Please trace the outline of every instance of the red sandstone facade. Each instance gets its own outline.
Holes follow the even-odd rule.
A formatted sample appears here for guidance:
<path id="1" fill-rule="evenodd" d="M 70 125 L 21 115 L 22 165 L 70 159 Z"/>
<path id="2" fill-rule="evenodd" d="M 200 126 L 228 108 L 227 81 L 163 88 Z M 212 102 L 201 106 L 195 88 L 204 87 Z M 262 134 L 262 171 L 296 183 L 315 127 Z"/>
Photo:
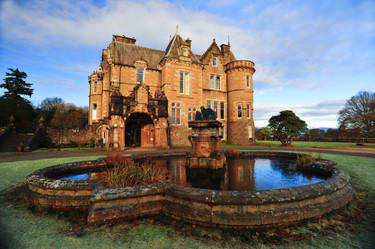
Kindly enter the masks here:
<path id="1" fill-rule="evenodd" d="M 122 150 L 129 146 L 154 147 L 163 147 L 189 145 L 188 136 L 192 134 L 187 122 L 194 120 L 195 112 L 199 110 L 201 106 L 209 107 L 217 111 L 217 118 L 223 125 L 223 140 L 233 144 L 249 144 L 255 141 L 253 114 L 253 84 L 254 62 L 246 60 L 237 60 L 231 51 L 229 44 L 223 44 L 219 47 L 214 40 L 203 56 L 195 54 L 191 51 L 191 39 L 183 40 L 180 35 L 176 34 L 171 39 L 165 51 L 138 46 L 134 38 L 114 35 L 111 44 L 102 52 L 102 61 L 97 71 L 89 76 L 90 92 L 89 98 L 90 106 L 89 124 L 96 135 L 96 142 L 110 148 Z"/>

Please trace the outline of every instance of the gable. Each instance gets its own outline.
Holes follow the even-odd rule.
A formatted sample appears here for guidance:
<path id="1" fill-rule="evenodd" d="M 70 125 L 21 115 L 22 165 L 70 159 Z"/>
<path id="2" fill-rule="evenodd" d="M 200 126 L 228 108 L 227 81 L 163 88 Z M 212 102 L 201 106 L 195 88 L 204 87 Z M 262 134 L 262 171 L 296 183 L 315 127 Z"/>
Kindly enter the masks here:
<path id="1" fill-rule="evenodd" d="M 216 56 L 221 56 L 221 52 L 219 48 L 216 43 L 215 38 L 212 43 L 208 49 L 206 51 L 201 57 L 200 59 L 203 64 L 209 64 L 211 59 L 213 55 Z"/>

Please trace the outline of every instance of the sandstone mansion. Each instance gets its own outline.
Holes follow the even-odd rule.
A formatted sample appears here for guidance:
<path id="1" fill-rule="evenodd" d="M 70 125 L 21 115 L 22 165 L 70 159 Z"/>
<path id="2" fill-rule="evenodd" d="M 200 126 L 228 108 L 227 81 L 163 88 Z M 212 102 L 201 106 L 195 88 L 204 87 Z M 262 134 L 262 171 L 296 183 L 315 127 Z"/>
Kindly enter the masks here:
<path id="1" fill-rule="evenodd" d="M 136 39 L 123 36 L 113 35 L 111 44 L 102 51 L 102 60 L 98 69 L 89 76 L 90 91 L 89 98 L 89 124 L 96 137 L 96 142 L 108 148 L 123 150 L 127 147 L 139 146 L 144 147 L 162 147 L 189 145 L 188 135 L 192 134 L 187 122 L 194 119 L 196 111 L 200 110 L 201 106 L 209 107 L 217 113 L 217 118 L 223 125 L 221 132 L 223 141 L 232 144 L 249 144 L 255 141 L 253 113 L 253 75 L 255 71 L 253 62 L 249 60 L 237 60 L 232 52 L 229 44 L 217 45 L 215 39 L 203 55 L 193 53 L 190 39 L 184 40 L 177 32 L 170 40 L 165 50 L 159 50 L 136 45 Z"/>

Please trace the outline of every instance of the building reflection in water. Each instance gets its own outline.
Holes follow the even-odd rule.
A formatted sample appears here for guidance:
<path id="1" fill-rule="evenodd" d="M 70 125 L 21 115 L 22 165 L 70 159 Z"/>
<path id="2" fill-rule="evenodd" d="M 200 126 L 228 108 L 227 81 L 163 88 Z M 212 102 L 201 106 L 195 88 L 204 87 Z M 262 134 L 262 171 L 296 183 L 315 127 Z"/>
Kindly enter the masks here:
<path id="1" fill-rule="evenodd" d="M 168 171 L 168 177 L 169 181 L 180 185 L 206 189 L 229 190 L 255 190 L 254 175 L 254 169 L 255 159 L 235 159 L 229 161 L 230 167 L 226 164 L 223 168 L 219 169 L 197 168 L 190 168 L 186 167 L 186 160 L 182 158 L 169 159 L 167 163 Z"/>
<path id="2" fill-rule="evenodd" d="M 229 174 L 229 190 L 249 190 L 254 191 L 255 189 L 254 167 L 255 163 L 255 159 L 253 158 L 248 158 L 246 159 L 231 159 L 229 162 L 230 166 L 229 169 L 230 173 Z"/>

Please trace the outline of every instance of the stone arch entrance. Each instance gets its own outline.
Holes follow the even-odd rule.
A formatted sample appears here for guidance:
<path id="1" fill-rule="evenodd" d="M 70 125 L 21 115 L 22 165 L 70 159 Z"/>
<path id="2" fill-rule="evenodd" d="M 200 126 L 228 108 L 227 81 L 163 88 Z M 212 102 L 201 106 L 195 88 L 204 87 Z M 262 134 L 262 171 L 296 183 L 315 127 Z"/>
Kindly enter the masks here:
<path id="1" fill-rule="evenodd" d="M 109 144 L 110 129 L 109 125 L 105 124 L 102 124 L 98 126 L 95 132 L 96 136 L 96 144 L 100 147 L 107 147 L 108 142 Z"/>
<path id="2" fill-rule="evenodd" d="M 145 113 L 133 113 L 126 119 L 125 126 L 125 147 L 137 147 L 142 146 L 140 147 L 154 146 L 155 142 L 155 137 L 154 124 L 150 116 Z"/>

